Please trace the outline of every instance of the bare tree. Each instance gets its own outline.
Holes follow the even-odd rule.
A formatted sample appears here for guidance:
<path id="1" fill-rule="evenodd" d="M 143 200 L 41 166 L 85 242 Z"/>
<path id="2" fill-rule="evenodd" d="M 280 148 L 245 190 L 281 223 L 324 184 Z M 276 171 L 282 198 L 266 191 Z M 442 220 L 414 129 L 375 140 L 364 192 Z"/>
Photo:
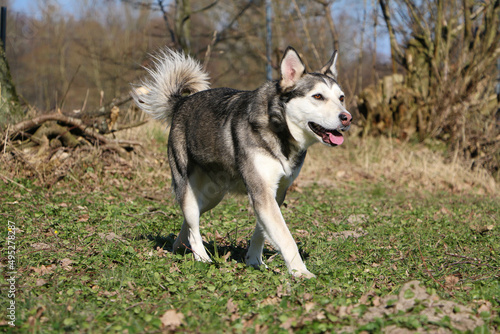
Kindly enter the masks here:
<path id="1" fill-rule="evenodd" d="M 420 141 L 430 137 L 444 140 L 457 150 L 462 150 L 472 157 L 476 157 L 478 164 L 492 164 L 498 171 L 500 151 L 499 129 L 495 115 L 497 108 L 494 92 L 495 68 L 496 60 L 500 55 L 500 0 L 477 1 L 471 0 L 456 0 L 452 1 L 434 0 L 421 1 L 405 0 L 378 0 L 390 38 L 393 72 L 397 73 L 398 66 L 405 75 L 404 84 L 391 99 L 389 104 L 380 107 L 377 116 L 370 119 L 385 119 L 387 131 L 410 134 L 416 131 Z"/>
<path id="2" fill-rule="evenodd" d="M 4 127 L 19 116 L 19 100 L 16 92 L 15 85 L 13 84 L 8 62 L 7 61 L 3 48 L 0 41 L 0 83 L 1 89 L 0 94 L 0 128 Z"/>

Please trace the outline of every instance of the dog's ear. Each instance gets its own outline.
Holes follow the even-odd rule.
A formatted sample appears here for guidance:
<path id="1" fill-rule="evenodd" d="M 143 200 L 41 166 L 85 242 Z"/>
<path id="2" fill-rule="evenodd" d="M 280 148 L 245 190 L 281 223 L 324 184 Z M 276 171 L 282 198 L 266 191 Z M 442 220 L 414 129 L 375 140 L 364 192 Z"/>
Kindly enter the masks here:
<path id="1" fill-rule="evenodd" d="M 337 55 L 338 55 L 337 50 L 335 50 L 332 56 L 325 66 L 320 70 L 320 73 L 331 77 L 335 80 L 337 80 L 337 71 L 336 67 Z"/>
<path id="2" fill-rule="evenodd" d="M 285 90 L 294 86 L 299 79 L 305 74 L 305 66 L 297 52 L 293 48 L 289 46 L 286 50 L 281 61 L 280 69 L 281 71 L 281 77 L 280 84 L 281 88 Z"/>

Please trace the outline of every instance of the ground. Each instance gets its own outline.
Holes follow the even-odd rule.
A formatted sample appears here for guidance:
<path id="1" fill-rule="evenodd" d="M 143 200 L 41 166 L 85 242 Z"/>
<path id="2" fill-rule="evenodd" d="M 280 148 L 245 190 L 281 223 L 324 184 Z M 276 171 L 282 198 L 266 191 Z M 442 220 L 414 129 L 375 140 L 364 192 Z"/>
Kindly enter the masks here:
<path id="1" fill-rule="evenodd" d="M 254 227 L 254 217 L 245 198 L 231 197 L 202 218 L 202 233 L 213 260 L 211 264 L 195 262 L 191 254 L 173 254 L 170 248 L 183 220 L 172 195 L 165 147 L 166 135 L 155 126 L 123 135 L 144 140 L 144 148 L 127 159 L 98 149 L 70 152 L 45 168 L 4 156 L 0 169 L 1 264 L 0 330 L 10 332 L 82 332 L 151 333 L 176 331 L 187 332 L 355 332 L 370 333 L 439 332 L 498 332 L 500 327 L 500 260 L 499 199 L 495 181 L 482 171 L 470 171 L 465 163 L 446 158 L 445 152 L 433 145 L 412 145 L 384 139 L 361 140 L 352 136 L 339 148 L 316 147 L 309 152 L 303 172 L 290 192 L 282 211 L 308 268 L 319 277 L 310 280 L 296 279 L 289 275 L 279 254 L 268 244 L 264 255 L 268 268 L 255 269 L 244 266 L 243 257 Z M 9 326 L 8 307 L 15 300 L 15 327 Z M 59 170 L 59 178 L 46 177 Z M 15 253 L 8 253 L 10 245 L 15 247 Z M 13 295 L 8 293 L 11 286 L 16 287 Z"/>

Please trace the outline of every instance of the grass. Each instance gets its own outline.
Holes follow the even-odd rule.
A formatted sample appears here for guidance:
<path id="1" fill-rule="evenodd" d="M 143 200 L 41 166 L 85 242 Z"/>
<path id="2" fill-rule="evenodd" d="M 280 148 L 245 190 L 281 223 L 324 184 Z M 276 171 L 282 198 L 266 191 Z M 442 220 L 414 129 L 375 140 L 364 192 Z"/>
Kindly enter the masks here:
<path id="1" fill-rule="evenodd" d="M 280 256 L 268 245 L 264 254 L 268 269 L 257 270 L 243 265 L 243 257 L 255 223 L 245 198 L 230 197 L 203 218 L 202 233 L 214 262 L 210 264 L 195 262 L 191 254 L 174 254 L 169 251 L 183 219 L 171 193 L 167 172 L 157 169 L 165 163 L 163 150 L 139 166 L 132 160 L 132 168 L 112 167 L 101 159 L 90 159 L 50 189 L 11 170 L 0 182 L 1 252 L 2 265 L 0 310 L 0 330 L 8 332 L 52 333 L 57 332 L 121 333 L 192 332 L 363 332 L 376 333 L 393 329 L 454 332 L 496 332 L 500 330 L 500 230 L 498 225 L 500 208 L 498 197 L 479 182 L 461 187 L 479 192 L 459 192 L 445 182 L 428 180 L 429 185 L 416 190 L 410 183 L 395 183 L 396 173 L 365 175 L 361 164 L 344 168 L 349 174 L 324 171 L 331 166 L 304 166 L 310 178 L 302 179 L 288 197 L 282 211 L 309 269 L 319 277 L 309 280 L 295 279 L 288 274 Z M 10 327 L 6 321 L 8 274 L 6 247 L 8 220 L 16 225 L 16 327 Z M 324 153 L 312 151 L 308 159 L 317 159 Z M 337 150 L 338 155 L 349 155 L 353 152 Z M 408 282 L 419 281 L 409 287 Z"/>

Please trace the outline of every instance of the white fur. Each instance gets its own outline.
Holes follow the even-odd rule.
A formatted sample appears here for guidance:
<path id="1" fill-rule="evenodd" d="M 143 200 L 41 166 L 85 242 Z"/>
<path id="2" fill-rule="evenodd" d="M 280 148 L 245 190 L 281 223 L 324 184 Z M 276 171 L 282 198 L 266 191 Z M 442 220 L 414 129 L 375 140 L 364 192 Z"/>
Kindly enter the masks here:
<path id="1" fill-rule="evenodd" d="M 252 201 L 257 217 L 257 225 L 250 244 L 246 258 L 247 265 L 258 266 L 263 265 L 262 254 L 265 239 L 267 239 L 282 255 L 289 272 L 294 276 L 310 278 L 316 276 L 308 271 L 300 256 L 297 246 L 286 224 L 279 207 L 284 198 L 284 194 L 295 178 L 298 176 L 301 166 L 292 169 L 289 163 L 286 159 L 277 159 L 266 154 L 256 153 L 252 159 L 261 180 L 266 190 L 264 196 L 268 197 L 264 200 Z"/>
<path id="2" fill-rule="evenodd" d="M 300 144 L 302 149 L 306 149 L 311 145 L 317 142 L 324 143 L 321 137 L 317 136 L 310 128 L 308 124 L 310 122 L 316 123 L 327 129 L 338 129 L 343 126 L 339 117 L 341 113 L 351 114 L 345 108 L 343 103 L 338 99 L 344 94 L 337 83 L 330 86 L 325 82 L 320 82 L 304 97 L 292 99 L 287 105 L 287 114 L 286 112 L 287 121 L 290 131 L 295 140 Z M 312 96 L 320 93 L 324 99 L 319 101 Z"/>

